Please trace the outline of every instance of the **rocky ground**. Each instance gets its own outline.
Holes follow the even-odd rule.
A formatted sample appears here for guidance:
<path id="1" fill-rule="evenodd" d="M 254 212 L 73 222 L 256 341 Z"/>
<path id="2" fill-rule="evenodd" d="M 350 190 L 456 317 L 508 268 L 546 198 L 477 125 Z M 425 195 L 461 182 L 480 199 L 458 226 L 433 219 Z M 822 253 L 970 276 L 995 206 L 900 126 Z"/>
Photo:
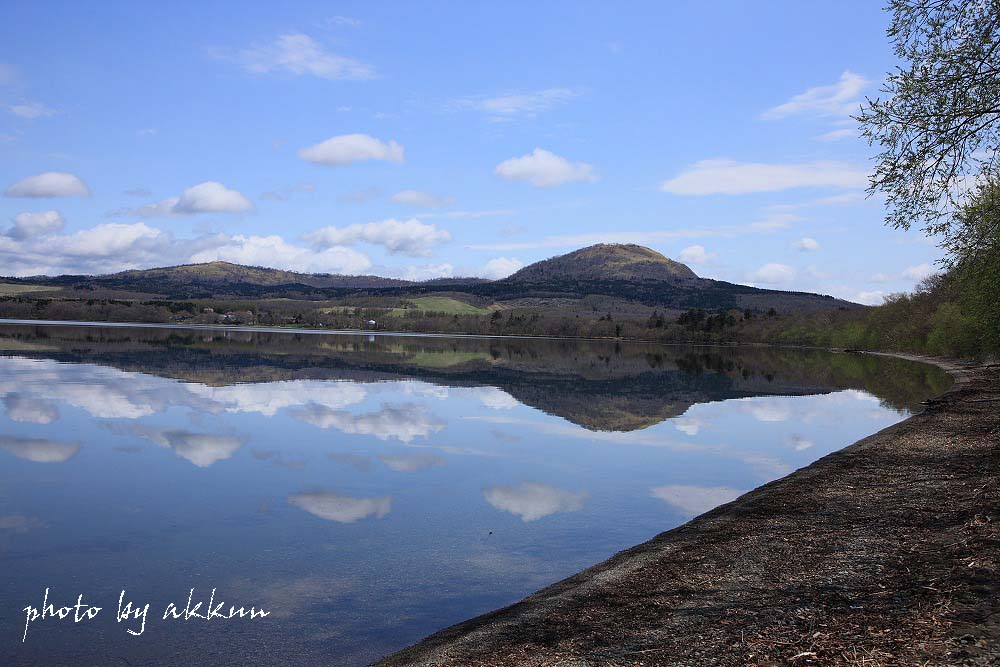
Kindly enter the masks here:
<path id="1" fill-rule="evenodd" d="M 957 375 L 956 385 L 922 413 L 818 461 L 504 609 L 448 628 L 378 663 L 385 667 L 408 665 L 582 667 L 641 665 L 779 665 L 797 667 L 812 665 L 1000 665 L 1000 365 L 955 365 L 940 361 Z"/>

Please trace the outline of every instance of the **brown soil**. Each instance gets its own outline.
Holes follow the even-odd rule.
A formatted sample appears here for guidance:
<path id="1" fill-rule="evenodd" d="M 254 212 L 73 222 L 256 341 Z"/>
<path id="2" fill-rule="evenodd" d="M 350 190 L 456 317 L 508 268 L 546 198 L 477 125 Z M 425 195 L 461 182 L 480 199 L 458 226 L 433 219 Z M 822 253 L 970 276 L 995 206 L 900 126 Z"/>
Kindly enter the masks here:
<path id="1" fill-rule="evenodd" d="M 956 384 L 947 394 L 929 402 L 924 412 L 835 453 L 506 608 L 448 628 L 378 663 L 384 667 L 408 665 L 490 666 L 759 665 L 1000 665 L 1000 366 L 960 365 L 937 361 L 956 375 Z"/>

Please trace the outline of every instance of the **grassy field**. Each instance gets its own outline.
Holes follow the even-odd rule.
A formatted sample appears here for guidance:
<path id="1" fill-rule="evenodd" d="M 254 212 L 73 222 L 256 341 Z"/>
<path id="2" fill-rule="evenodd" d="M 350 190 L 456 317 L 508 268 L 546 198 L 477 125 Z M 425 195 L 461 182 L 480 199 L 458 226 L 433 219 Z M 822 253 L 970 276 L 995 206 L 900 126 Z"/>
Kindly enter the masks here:
<path id="1" fill-rule="evenodd" d="M 450 297 L 421 297 L 410 300 L 416 309 L 426 312 L 442 312 L 447 314 L 474 315 L 479 315 L 488 314 L 492 311 L 484 308 L 480 308 Z"/>
<path id="2" fill-rule="evenodd" d="M 59 291 L 61 288 L 53 286 L 28 285 L 22 284 L 0 283 L 0 296 L 13 296 L 28 293 L 34 293 L 52 291 Z"/>
<path id="3" fill-rule="evenodd" d="M 419 297 L 407 300 L 411 306 L 407 308 L 398 307 L 394 308 L 386 308 L 387 314 L 394 316 L 401 316 L 410 311 L 443 313 L 450 315 L 489 315 L 492 311 L 485 308 L 480 308 L 451 297 Z M 324 313 L 351 312 L 355 310 L 356 306 L 332 306 L 319 309 Z M 373 309 L 378 309 L 378 306 L 369 306 Z"/>

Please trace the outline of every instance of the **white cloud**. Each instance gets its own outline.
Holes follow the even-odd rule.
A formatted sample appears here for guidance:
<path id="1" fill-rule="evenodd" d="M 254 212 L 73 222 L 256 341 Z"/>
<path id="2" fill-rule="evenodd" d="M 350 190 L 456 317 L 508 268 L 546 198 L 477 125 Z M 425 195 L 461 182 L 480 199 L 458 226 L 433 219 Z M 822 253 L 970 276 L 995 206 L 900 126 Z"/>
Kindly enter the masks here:
<path id="1" fill-rule="evenodd" d="M 789 213 L 777 213 L 771 212 L 761 220 L 750 223 L 748 226 L 752 231 L 770 232 L 789 228 L 792 223 L 799 221 L 801 217 L 797 215 Z"/>
<path id="2" fill-rule="evenodd" d="M 823 142 L 832 142 L 839 141 L 844 139 L 858 137 L 859 135 L 857 130 L 845 128 L 827 132 L 816 137 L 816 140 Z"/>
<path id="3" fill-rule="evenodd" d="M 651 495 L 678 508 L 688 515 L 698 515 L 735 499 L 743 493 L 739 490 L 727 487 L 707 487 L 684 485 L 666 485 L 652 488 Z"/>
<path id="4" fill-rule="evenodd" d="M 191 255 L 190 261 L 195 263 L 215 261 L 219 260 L 248 265 L 290 269 L 295 271 L 343 274 L 357 274 L 370 268 L 371 262 L 367 256 L 353 249 L 335 246 L 317 250 L 294 245 L 275 235 L 265 237 L 237 235 L 224 240 L 221 244 L 201 251 Z"/>
<path id="5" fill-rule="evenodd" d="M 413 190 L 404 190 L 393 195 L 390 199 L 394 202 L 427 209 L 440 209 L 453 205 L 455 200 L 451 197 L 442 197 L 419 191 Z"/>
<path id="6" fill-rule="evenodd" d="M 212 234 L 177 239 L 169 232 L 140 222 L 134 224 L 106 223 L 65 235 L 52 234 L 16 239 L 8 235 L 0 235 L 0 264 L 7 275 L 18 276 L 73 273 L 100 274 L 138 268 L 220 260 L 304 272 L 345 273 L 356 274 L 369 269 L 372 264 L 366 255 L 353 249 L 337 246 L 320 249 L 290 243 L 279 236 L 255 236 Z"/>
<path id="7" fill-rule="evenodd" d="M 186 189 L 173 207 L 174 211 L 180 213 L 207 213 L 230 212 L 245 212 L 253 209 L 253 204 L 241 193 L 214 181 L 208 181 Z"/>
<path id="8" fill-rule="evenodd" d="M 483 95 L 468 97 L 452 101 L 454 106 L 474 109 L 485 112 L 494 116 L 496 120 L 508 120 L 518 116 L 526 116 L 530 117 L 576 98 L 580 93 L 572 89 L 566 88 L 550 88 L 541 90 L 522 92 L 512 92 L 493 96 Z"/>
<path id="9" fill-rule="evenodd" d="M 454 275 L 454 265 L 447 263 L 432 265 L 408 265 L 402 271 L 396 270 L 389 270 L 394 276 L 405 280 L 414 281 L 421 281 L 451 277 Z"/>
<path id="10" fill-rule="evenodd" d="M 399 164 L 404 162 L 404 148 L 393 139 L 387 143 L 366 134 L 355 133 L 335 136 L 315 145 L 298 150 L 298 155 L 301 159 L 318 164 L 330 166 L 343 166 L 357 162 L 377 160 Z"/>
<path id="11" fill-rule="evenodd" d="M 923 263 L 918 265 L 907 267 L 902 273 L 902 278 L 918 281 L 922 280 L 936 273 L 934 267 L 928 263 Z"/>
<path id="12" fill-rule="evenodd" d="M 869 282 L 879 284 L 903 280 L 920 281 L 936 273 L 936 270 L 931 263 L 922 263 L 917 265 L 911 266 L 898 273 L 890 273 L 880 272 L 872 275 L 868 280 Z M 882 292 L 873 292 L 872 294 L 882 295 Z"/>
<path id="13" fill-rule="evenodd" d="M 808 237 L 802 237 L 793 243 L 793 246 L 800 251 L 815 251 L 821 248 L 819 242 L 812 238 Z"/>
<path id="14" fill-rule="evenodd" d="M 17 116 L 28 119 L 35 119 L 43 117 L 49 117 L 55 115 L 56 111 L 37 101 L 25 101 L 18 104 L 13 104 L 6 107 L 9 112 Z"/>
<path id="15" fill-rule="evenodd" d="M 145 243 L 155 246 L 165 235 L 164 231 L 139 223 L 131 225 L 115 223 L 104 223 L 89 229 L 78 231 L 63 238 L 62 251 L 70 256 L 107 257 L 123 253 L 138 245 Z"/>
<path id="16" fill-rule="evenodd" d="M 488 503 L 496 508 L 518 516 L 525 522 L 534 521 L 558 512 L 569 512 L 581 510 L 588 495 L 584 492 L 573 492 L 557 488 L 544 483 L 526 482 L 516 487 L 508 486 L 494 486 L 484 489 L 483 494 Z"/>
<path id="17" fill-rule="evenodd" d="M 866 193 L 863 191 L 855 191 L 819 198 L 808 202 L 807 205 L 812 206 L 837 206 L 854 205 L 866 202 Z"/>
<path id="18" fill-rule="evenodd" d="M 390 496 L 366 498 L 357 498 L 338 494 L 334 492 L 313 492 L 299 494 L 289 497 L 288 502 L 319 518 L 340 523 L 352 523 L 373 516 L 383 519 L 391 510 L 392 500 Z"/>
<path id="19" fill-rule="evenodd" d="M 24 179 L 8 187 L 4 193 L 6 197 L 36 198 L 78 196 L 85 197 L 91 195 L 88 187 L 80 178 L 73 174 L 64 172 L 45 172 Z"/>
<path id="20" fill-rule="evenodd" d="M 795 269 L 789 266 L 778 263 L 767 263 L 749 274 L 748 278 L 753 282 L 767 284 L 786 284 L 795 279 L 796 275 Z"/>
<path id="21" fill-rule="evenodd" d="M 138 217 L 148 218 L 151 217 L 167 217 L 179 214 L 177 207 L 181 197 L 171 197 L 160 201 L 144 205 L 134 209 L 125 209 L 121 212 L 128 213 Z"/>
<path id="22" fill-rule="evenodd" d="M 827 187 L 854 188 L 867 186 L 868 179 L 865 171 L 842 162 L 820 161 L 801 163 L 742 163 L 729 159 L 712 159 L 698 162 L 671 179 L 664 181 L 660 186 L 660 190 L 681 195 L 738 194 L 773 192 L 802 187 Z"/>
<path id="23" fill-rule="evenodd" d="M 852 301 L 866 305 L 879 305 L 884 301 L 885 293 L 880 290 L 874 290 L 870 291 L 863 291 L 859 292 L 849 299 Z"/>
<path id="24" fill-rule="evenodd" d="M 786 102 L 764 112 L 760 118 L 767 120 L 773 120 L 804 113 L 810 113 L 822 116 L 849 116 L 859 111 L 861 94 L 870 82 L 862 76 L 846 70 L 837 82 L 831 85 L 813 87 L 800 94 L 794 96 Z"/>
<path id="25" fill-rule="evenodd" d="M 593 182 L 599 179 L 593 166 L 583 162 L 573 162 L 540 148 L 535 148 L 532 153 L 503 161 L 495 169 L 495 174 L 509 181 L 526 181 L 537 187 L 552 187 L 573 182 Z"/>
<path id="26" fill-rule="evenodd" d="M 680 262 L 701 265 L 708 264 L 716 258 L 717 254 L 707 252 L 703 245 L 693 245 L 685 248 L 677 255 Z"/>
<path id="27" fill-rule="evenodd" d="M 279 36 L 273 43 L 253 46 L 238 52 L 235 58 L 246 70 L 256 74 L 264 74 L 276 72 L 284 72 L 296 75 L 309 75 L 330 80 L 347 79 L 361 80 L 375 78 L 375 71 L 371 66 L 356 59 L 335 54 L 326 50 L 310 36 L 300 33 L 287 33 Z"/>
<path id="28" fill-rule="evenodd" d="M 14 217 L 12 226 L 5 234 L 13 239 L 22 240 L 32 238 L 61 231 L 66 223 L 60 212 L 53 210 L 41 212 L 23 212 Z"/>
<path id="29" fill-rule="evenodd" d="M 350 225 L 342 228 L 328 226 L 307 234 L 302 237 L 317 248 L 325 248 L 338 245 L 352 245 L 358 243 L 366 243 L 385 247 L 390 253 L 414 256 L 428 256 L 435 245 L 451 240 L 451 234 L 433 224 L 424 223 L 416 219 L 401 221 L 390 219 L 384 221 Z"/>
<path id="30" fill-rule="evenodd" d="M 488 261 L 479 272 L 479 276 L 492 279 L 499 279 L 504 278 L 512 274 L 524 266 L 524 262 L 516 258 L 498 257 Z"/>

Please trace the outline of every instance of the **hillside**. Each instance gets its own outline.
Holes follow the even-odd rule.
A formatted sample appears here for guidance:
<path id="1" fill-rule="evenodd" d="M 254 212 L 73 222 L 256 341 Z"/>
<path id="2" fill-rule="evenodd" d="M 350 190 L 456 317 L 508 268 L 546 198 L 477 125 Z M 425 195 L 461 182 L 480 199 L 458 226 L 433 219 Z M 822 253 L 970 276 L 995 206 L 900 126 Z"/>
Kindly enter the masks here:
<path id="1" fill-rule="evenodd" d="M 506 279 L 508 282 L 541 283 L 551 280 L 570 280 L 603 281 L 615 280 L 630 281 L 670 281 L 695 280 L 699 277 L 688 267 L 644 246 L 629 244 L 598 244 L 535 263 L 523 268 Z"/>
<path id="2" fill-rule="evenodd" d="M 391 327 L 432 331 L 477 331 L 477 323 L 426 319 L 426 315 L 490 317 L 493 329 L 502 328 L 509 319 L 497 319 L 496 311 L 510 312 L 515 331 L 554 333 L 531 323 L 541 318 L 565 318 L 558 330 L 562 336 L 582 331 L 575 322 L 614 321 L 647 322 L 652 316 L 673 319 L 684 311 L 701 310 L 711 313 L 814 313 L 820 311 L 854 309 L 860 306 L 825 295 L 764 289 L 698 277 L 690 268 L 646 247 L 627 244 L 598 244 L 528 265 L 505 279 L 454 278 L 417 282 L 382 277 L 300 273 L 284 270 L 240 265 L 222 261 L 130 271 L 100 276 L 44 276 L 4 281 L 0 300 L 6 299 L 0 313 L 8 317 L 38 316 L 43 307 L 57 319 L 90 318 L 106 321 L 119 317 L 156 321 L 164 315 L 171 321 L 189 321 L 207 307 L 219 311 L 253 309 L 256 323 L 311 323 L 326 326 L 354 326 L 358 309 L 370 310 L 364 320 L 394 318 Z M 121 311 L 138 300 L 149 308 Z M 104 300 L 99 314 L 93 311 L 98 300 Z M 45 300 L 37 309 L 29 299 Z M 604 329 L 586 329 L 594 336 Z M 239 308 L 224 302 L 241 301 Z M 611 334 L 621 329 L 609 324 Z M 148 309 L 166 309 L 160 315 Z"/>
<path id="3" fill-rule="evenodd" d="M 163 295 L 174 298 L 187 297 L 204 297 L 221 295 L 262 296 L 273 288 L 293 286 L 318 289 L 369 289 L 408 285 L 409 281 L 369 275 L 309 274 L 278 269 L 243 265 L 222 261 L 126 271 L 112 274 L 93 276 L 80 275 L 42 276 L 16 280 L 18 284 L 55 286 L 82 289 L 103 289 Z"/>

